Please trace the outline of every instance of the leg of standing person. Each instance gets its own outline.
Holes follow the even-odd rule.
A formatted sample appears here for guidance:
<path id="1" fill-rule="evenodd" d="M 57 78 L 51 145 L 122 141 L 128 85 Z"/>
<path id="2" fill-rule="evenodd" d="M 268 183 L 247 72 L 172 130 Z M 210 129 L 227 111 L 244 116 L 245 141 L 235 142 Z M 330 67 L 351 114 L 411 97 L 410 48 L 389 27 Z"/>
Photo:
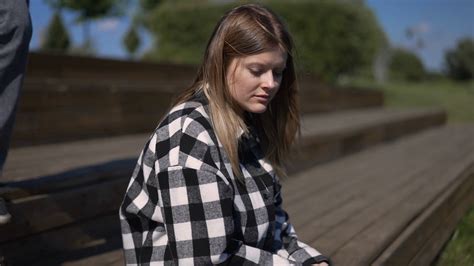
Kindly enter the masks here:
<path id="1" fill-rule="evenodd" d="M 7 155 L 17 107 L 18 99 L 22 85 L 25 73 L 29 43 L 31 38 L 32 32 L 31 20 L 29 13 L 29 1 L 25 0 L 0 0 L 0 179 L 2 176 L 2 172 Z M 10 218 L 4 199 L 0 197 L 0 224 L 8 222 Z"/>

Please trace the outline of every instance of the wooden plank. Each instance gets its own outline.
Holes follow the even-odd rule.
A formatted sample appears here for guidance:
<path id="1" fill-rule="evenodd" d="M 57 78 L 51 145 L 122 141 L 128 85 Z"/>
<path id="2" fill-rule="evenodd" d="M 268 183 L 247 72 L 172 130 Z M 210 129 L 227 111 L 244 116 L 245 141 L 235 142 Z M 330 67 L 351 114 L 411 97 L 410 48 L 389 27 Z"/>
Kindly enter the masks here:
<path id="1" fill-rule="evenodd" d="M 116 160 L 130 159 L 135 161 L 151 133 L 149 134 L 141 134 L 116 137 L 101 138 L 90 140 L 28 147 L 12 149 L 7 160 L 4 171 L 4 180 L 12 182 L 15 181 L 32 179 L 45 176 L 52 175 L 78 168 L 105 163 Z M 55 182 L 60 180 L 54 180 Z"/>
<path id="2" fill-rule="evenodd" d="M 64 266 L 82 266 L 99 265 L 106 266 L 104 265 L 111 266 L 120 266 L 124 265 L 124 261 L 123 250 L 121 249 L 106 252 L 98 255 L 92 256 L 77 260 L 72 260 L 66 261 L 61 264 Z"/>
<path id="3" fill-rule="evenodd" d="M 443 188 L 447 186 L 445 180 L 430 180 L 417 176 L 413 176 L 424 182 L 412 182 L 405 190 L 399 191 L 393 191 L 392 194 L 396 193 L 399 195 L 391 196 L 380 199 L 381 203 L 377 203 L 366 208 L 360 215 L 366 221 L 359 221 L 355 219 L 348 220 L 345 225 L 351 227 L 356 223 L 363 226 L 356 226 L 357 230 L 345 241 L 339 240 L 335 247 L 338 247 L 331 254 L 335 262 L 342 265 L 368 265 L 393 241 L 414 217 L 416 217 Z M 426 171 L 432 175 L 438 174 L 442 175 L 447 174 L 444 168 L 437 165 L 432 168 L 440 172 Z M 331 241 L 330 236 L 323 235 L 314 242 L 324 243 Z M 340 234 L 347 233 L 344 229 Z M 368 216 L 373 218 L 367 220 Z M 459 171 L 459 168 L 454 169 Z"/>
<path id="4" fill-rule="evenodd" d="M 474 168 L 472 164 L 462 175 L 467 176 L 458 178 L 450 187 L 443 192 L 441 196 L 436 199 L 434 203 L 415 219 L 406 228 L 380 255 L 373 263 L 373 265 L 408 265 L 413 259 L 416 265 L 429 264 L 432 259 L 437 255 L 439 250 L 446 241 L 459 220 L 466 211 L 470 204 L 474 203 L 474 177 L 473 172 Z M 425 263 L 419 264 L 420 260 L 414 258 L 417 253 L 424 258 Z"/>
<path id="5" fill-rule="evenodd" d="M 83 88 L 67 87 L 51 88 L 47 87 L 40 90 L 24 90 L 20 103 L 12 141 L 12 146 L 36 145 L 53 142 L 68 141 L 86 138 L 136 133 L 151 132 L 154 127 L 153 122 L 158 123 L 160 117 L 168 108 L 171 100 L 176 92 L 165 92 L 157 90 L 120 90 L 120 88 L 96 88 L 88 82 Z M 64 121 L 74 121 L 74 123 L 68 123 Z M 76 129 L 80 127 L 80 132 Z M 65 86 L 61 84 L 56 86 Z"/>
<path id="6" fill-rule="evenodd" d="M 148 80 L 157 82 L 169 79 L 176 79 L 187 80 L 191 82 L 196 72 L 196 66 L 145 62 L 128 61 L 69 55 L 60 55 L 32 52 L 29 55 L 29 60 L 27 70 L 27 77 L 56 78 L 87 78 L 88 80 L 119 79 L 131 81 L 141 81 Z"/>
<path id="7" fill-rule="evenodd" d="M 53 263 L 45 263 L 49 260 L 62 260 L 67 261 L 84 258 L 104 252 L 114 250 L 121 248 L 120 231 L 120 226 L 118 214 L 115 210 L 113 213 L 105 214 L 103 216 L 72 224 L 59 228 L 56 230 L 46 231 L 42 233 L 28 236 L 8 243 L 0 244 L 0 251 L 6 258 L 8 265 L 60 265 L 61 261 Z"/>
<path id="8" fill-rule="evenodd" d="M 18 239 L 22 237 L 35 234 L 69 224 L 99 216 L 109 212 L 117 212 L 129 181 L 129 176 L 124 176 L 110 181 L 63 191 L 57 193 L 42 195 L 16 200 L 8 204 L 8 208 L 13 218 L 12 222 L 0 227 L 0 243 Z"/>
<path id="9" fill-rule="evenodd" d="M 446 154 L 445 161 L 433 161 L 432 167 L 423 170 L 409 186 L 405 189 L 397 191 L 397 196 L 392 197 L 392 194 L 380 200 L 386 204 L 380 203 L 368 207 L 366 212 L 361 214 L 362 219 L 368 220 L 365 216 L 379 213 L 380 217 L 372 222 L 368 221 L 364 221 L 366 227 L 359 227 L 361 231 L 353 231 L 357 233 L 347 240 L 344 244 L 336 249 L 333 255 L 338 262 L 344 265 L 366 265 L 371 262 L 373 256 L 378 254 L 383 247 L 388 245 L 391 240 L 398 235 L 405 225 L 415 217 L 437 195 L 442 192 L 451 181 L 459 176 L 459 172 L 465 170 L 474 160 L 474 147 L 465 147 L 462 151 L 453 144 L 453 153 L 457 151 L 459 154 L 452 155 Z M 336 236 L 330 234 L 317 239 L 317 242 L 322 243 L 331 242 L 331 238 Z M 347 221 L 350 226 L 354 225 L 354 218 Z M 418 179 L 423 181 L 416 185 L 414 184 Z M 346 230 L 342 230 L 341 235 L 347 234 Z M 472 135 L 470 135 L 470 143 L 472 143 Z M 466 143 L 459 140 L 458 144 Z M 372 253 L 365 252 L 372 249 Z"/>
<path id="10" fill-rule="evenodd" d="M 135 160 L 117 160 L 111 162 L 72 170 L 67 172 L 31 180 L 15 182 L 11 183 L 7 186 L 0 187 L 0 196 L 9 201 L 20 199 L 37 195 L 41 195 L 83 186 L 90 185 L 125 176 L 130 177 L 135 164 Z"/>
<path id="11" fill-rule="evenodd" d="M 429 220 L 432 224 L 435 221 L 441 222 L 436 231 L 426 235 L 428 238 L 424 245 L 419 250 L 415 257 L 411 260 L 409 265 L 413 266 L 416 265 L 424 265 L 431 264 L 439 253 L 441 249 L 455 229 L 457 224 L 474 202 L 474 171 L 473 174 L 461 185 L 457 187 L 457 191 L 453 190 L 449 195 L 450 199 L 444 198 L 434 204 L 433 209 L 442 214 L 432 214 L 433 218 Z M 447 213 L 446 217 L 443 212 Z"/>
<path id="12" fill-rule="evenodd" d="M 445 117 L 445 112 L 438 108 L 412 108 L 408 109 L 386 108 L 370 108 L 368 109 L 341 111 L 332 113 L 307 116 L 303 117 L 302 133 L 305 134 L 332 137 L 336 135 L 352 134 L 348 132 L 358 131 L 362 128 L 381 125 L 387 126 L 396 122 L 405 121 L 411 121 L 420 122 L 433 117 L 437 119 Z M 397 124 L 397 128 L 401 125 Z"/>
<path id="13" fill-rule="evenodd" d="M 438 109 L 416 109 L 408 110 L 386 109 L 367 109 L 348 112 L 339 112 L 331 114 L 307 116 L 303 117 L 302 133 L 303 137 L 292 155 L 291 159 L 287 164 L 287 169 L 291 172 L 296 172 L 318 163 L 325 162 L 338 157 L 342 155 L 351 153 L 387 140 L 391 140 L 397 137 L 442 124 L 445 122 L 445 112 Z"/>
<path id="14" fill-rule="evenodd" d="M 431 134 L 424 134 L 421 138 L 417 138 L 403 145 L 387 145 L 368 150 L 351 157 L 347 157 L 335 162 L 327 164 L 322 167 L 317 167 L 298 176 L 287 181 L 290 181 L 284 184 L 285 204 L 300 206 L 301 212 L 296 209 L 292 211 L 293 216 L 298 216 L 298 212 L 304 217 L 308 216 L 306 209 L 303 205 L 306 199 L 309 207 L 318 205 L 312 204 L 312 200 L 318 200 L 319 195 L 327 195 L 328 199 L 335 194 L 340 196 L 349 195 L 351 191 L 356 191 L 352 187 L 356 184 L 364 184 L 369 182 L 369 178 L 379 182 L 387 170 L 402 172 L 407 170 L 404 168 L 412 168 L 416 166 L 418 162 L 392 161 L 382 161 L 377 159 L 383 158 L 412 155 L 422 156 L 426 152 L 421 148 L 440 137 L 434 132 L 427 132 Z M 317 186 L 308 186 L 309 183 L 317 184 Z M 319 194 L 315 197 L 310 196 L 315 193 Z M 375 163 L 378 167 L 372 167 Z M 438 154 L 443 154 L 441 150 Z"/>
<path id="15" fill-rule="evenodd" d="M 325 173 L 322 169 L 327 166 L 317 168 L 317 176 L 313 175 L 314 179 L 303 180 L 299 179 L 292 180 L 297 188 L 292 193 L 285 195 L 286 204 L 293 194 L 303 198 L 307 198 L 307 204 L 297 200 L 289 207 L 290 216 L 299 234 L 305 238 L 315 234 L 315 229 L 319 232 L 329 230 L 320 226 L 345 227 L 337 223 L 337 219 L 344 219 L 344 211 L 348 211 L 347 214 L 351 215 L 352 208 L 348 207 L 347 201 L 357 194 L 361 195 L 361 199 L 357 199 L 355 204 L 361 206 L 379 200 L 380 196 L 384 194 L 382 187 L 378 184 L 372 183 L 376 189 L 371 189 L 369 185 L 364 191 L 363 188 L 349 186 L 339 191 L 331 191 L 327 192 L 325 200 L 320 197 L 326 192 L 325 186 L 319 186 L 321 178 L 329 180 L 337 179 L 337 175 L 331 175 L 330 173 L 337 170 L 338 167 L 342 169 L 346 168 L 346 172 L 344 176 L 351 177 L 350 183 L 353 179 L 357 179 L 356 175 L 364 172 L 364 167 L 360 168 L 357 162 L 350 164 L 349 160 L 345 159 L 329 164 L 334 166 Z M 382 177 L 388 173 L 391 174 L 387 177 L 394 176 L 398 176 L 400 169 L 405 172 L 411 168 L 420 167 L 419 161 L 412 161 L 412 157 L 424 157 L 425 154 L 437 154 L 439 161 L 449 156 L 446 149 L 451 149 L 451 153 L 458 153 L 452 149 L 453 143 L 443 141 L 445 137 L 447 138 L 452 136 L 453 131 L 446 131 L 444 138 L 431 133 L 436 132 L 436 130 L 428 132 L 433 137 L 429 141 L 425 141 L 424 146 L 434 142 L 437 146 L 432 147 L 434 151 L 423 149 L 423 145 L 413 145 L 421 139 L 417 136 L 407 140 L 403 140 L 405 148 L 401 149 L 404 153 L 397 152 L 396 150 L 385 148 L 382 150 L 399 158 L 404 158 L 398 161 L 387 160 L 382 165 L 379 159 L 373 162 L 382 172 L 373 174 L 374 181 L 378 177 Z M 424 167 L 427 168 L 436 163 L 432 158 L 427 158 L 424 163 Z M 317 247 L 328 248 L 327 244 L 316 241 L 315 246 Z M 301 223 L 301 219 L 313 220 L 313 224 L 307 224 Z M 400 183 L 405 185 L 411 182 L 409 175 L 405 175 L 405 183 Z M 301 209 L 299 217 L 293 212 L 295 207 Z M 358 162 L 368 162 L 368 157 L 363 157 Z M 347 194 L 354 190 L 359 191 L 359 193 L 348 195 Z M 382 191 L 374 198 L 373 191 Z M 458 145 L 463 145 L 464 141 L 458 138 Z M 340 206 L 336 204 L 333 206 L 329 206 L 335 201 L 339 202 Z M 365 221 L 368 217 L 360 216 L 361 221 Z M 338 185 L 345 185 L 345 181 L 339 181 Z M 390 180 L 386 180 L 387 184 L 395 185 L 394 181 L 390 184 Z M 380 152 L 377 156 L 387 158 L 387 155 L 381 155 Z M 361 155 L 357 153 L 357 156 L 351 156 L 351 158 L 356 158 Z M 334 229 L 334 234 L 337 234 L 339 229 Z M 304 196 L 305 189 L 310 192 Z M 370 216 L 371 212 L 369 209 L 366 214 Z M 407 146 L 413 150 L 404 150 Z M 392 178 L 395 180 L 404 181 L 399 178 Z M 420 134 L 426 139 L 427 134 Z M 366 151 L 361 154 L 364 155 L 370 151 Z M 384 210 L 382 203 L 380 211 Z M 337 212 L 343 206 L 342 212 Z M 311 183 L 316 185 L 312 186 L 307 185 Z M 340 235 L 348 235 L 343 233 L 339 232 Z M 336 208 L 336 213 L 331 213 Z M 332 219 L 336 216 L 336 222 Z M 472 142 L 472 138 L 467 140 Z M 284 186 L 288 186 L 287 182 Z M 360 184 L 365 184 L 361 181 Z M 314 194 L 309 196 L 312 192 Z M 326 211 L 322 210 L 323 207 Z M 322 218 L 323 220 L 317 221 Z"/>

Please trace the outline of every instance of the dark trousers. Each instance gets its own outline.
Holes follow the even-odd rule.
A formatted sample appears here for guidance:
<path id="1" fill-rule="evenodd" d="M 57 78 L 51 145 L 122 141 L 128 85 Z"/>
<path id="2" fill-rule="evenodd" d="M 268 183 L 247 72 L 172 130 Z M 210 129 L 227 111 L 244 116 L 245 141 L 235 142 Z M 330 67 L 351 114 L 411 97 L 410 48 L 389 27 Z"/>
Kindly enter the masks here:
<path id="1" fill-rule="evenodd" d="M 28 6 L 28 1 L 22 0 L 0 0 L 0 177 L 7 155 L 19 96 L 25 73 L 29 43 L 31 39 L 32 29 Z"/>

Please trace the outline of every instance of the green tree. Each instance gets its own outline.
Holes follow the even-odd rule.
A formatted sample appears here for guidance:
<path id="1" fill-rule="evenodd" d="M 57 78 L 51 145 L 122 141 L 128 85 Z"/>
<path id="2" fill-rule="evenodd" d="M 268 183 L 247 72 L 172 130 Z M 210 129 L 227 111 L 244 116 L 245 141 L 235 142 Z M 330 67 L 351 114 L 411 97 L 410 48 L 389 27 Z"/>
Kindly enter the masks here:
<path id="1" fill-rule="evenodd" d="M 84 42 L 83 47 L 89 49 L 93 46 L 90 31 L 90 21 L 106 17 L 117 16 L 121 16 L 123 13 L 123 8 L 127 6 L 128 2 L 127 0 L 57 0 L 61 7 L 68 9 L 72 11 L 77 12 L 76 22 L 83 24 L 84 38 Z"/>
<path id="2" fill-rule="evenodd" d="M 448 74 L 451 78 L 458 80 L 469 80 L 474 78 L 474 40 L 470 38 L 465 38 L 458 41 L 456 48 L 451 50 L 447 51 L 445 55 L 445 62 Z"/>
<path id="3" fill-rule="evenodd" d="M 140 0 L 140 4 L 143 9 L 143 10 L 147 11 L 152 10 L 158 6 L 162 1 L 163 0 Z"/>
<path id="4" fill-rule="evenodd" d="M 422 61 L 413 53 L 409 51 L 404 49 L 399 48 L 392 51 L 389 66 L 390 75 L 392 79 L 404 80 L 411 81 L 418 81 L 422 80 L 425 76 L 425 70 Z"/>
<path id="5" fill-rule="evenodd" d="M 52 52 L 61 53 L 66 53 L 70 46 L 70 40 L 69 35 L 66 28 L 63 23 L 61 15 L 59 10 L 56 10 L 46 30 L 46 33 L 44 37 L 43 41 L 41 45 L 41 50 Z"/>
<path id="6" fill-rule="evenodd" d="M 130 56 L 131 57 L 133 57 L 138 49 L 141 43 L 140 39 L 136 26 L 132 25 L 129 29 L 124 36 L 123 40 L 123 44 Z"/>
<path id="7" fill-rule="evenodd" d="M 163 1 L 164 0 L 140 0 L 138 8 L 133 17 L 132 25 L 133 23 L 134 27 L 141 28 L 142 28 L 148 31 L 150 30 L 150 19 L 153 12 Z"/>
<path id="8" fill-rule="evenodd" d="M 268 0 L 263 2 L 283 18 L 286 22 L 295 40 L 298 64 L 303 70 L 315 73 L 325 80 L 330 81 L 336 81 L 340 76 L 351 74 L 358 68 L 371 66 L 379 49 L 387 42 L 384 34 L 371 10 L 361 1 L 330 1 L 326 0 L 314 1 L 288 1 Z M 181 63 L 189 63 L 194 64 L 200 61 L 207 41 L 215 25 L 225 12 L 243 1 L 221 4 L 211 3 L 207 4 L 181 1 L 165 1 L 150 12 L 150 17 L 147 24 L 155 42 L 152 49 L 145 56 L 150 59 Z"/>

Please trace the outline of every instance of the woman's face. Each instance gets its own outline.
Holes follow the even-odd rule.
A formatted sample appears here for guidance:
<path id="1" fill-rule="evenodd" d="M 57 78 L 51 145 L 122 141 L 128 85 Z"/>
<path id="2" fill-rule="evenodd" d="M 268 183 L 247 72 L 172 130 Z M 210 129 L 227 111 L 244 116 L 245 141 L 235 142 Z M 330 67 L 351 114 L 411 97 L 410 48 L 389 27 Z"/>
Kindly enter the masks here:
<path id="1" fill-rule="evenodd" d="M 253 113 L 262 113 L 266 111 L 268 105 L 277 92 L 281 83 L 283 71 L 286 65 L 287 55 L 282 49 L 277 47 L 273 49 L 262 53 L 232 59 L 226 77 L 230 92 L 233 98 L 238 104 L 240 108 L 240 113 L 247 111 Z"/>

